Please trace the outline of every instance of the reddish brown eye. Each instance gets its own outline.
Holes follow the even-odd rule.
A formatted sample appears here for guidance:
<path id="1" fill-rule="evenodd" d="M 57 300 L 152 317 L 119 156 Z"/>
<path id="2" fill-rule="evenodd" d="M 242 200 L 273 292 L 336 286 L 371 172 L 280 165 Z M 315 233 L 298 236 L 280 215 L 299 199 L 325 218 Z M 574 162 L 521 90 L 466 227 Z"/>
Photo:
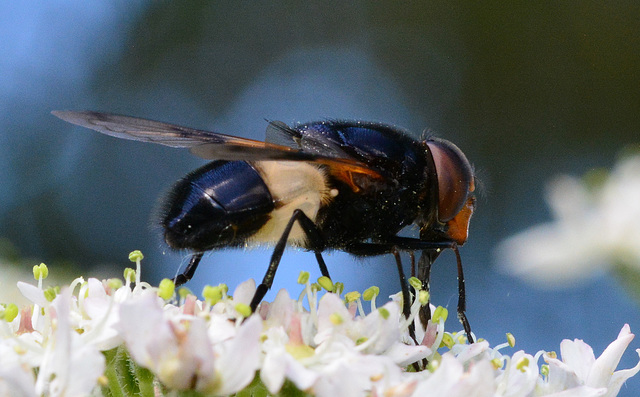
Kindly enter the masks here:
<path id="1" fill-rule="evenodd" d="M 438 221 L 445 223 L 454 218 L 462 209 L 467 202 L 470 193 L 474 191 L 473 171 L 471 166 L 466 157 L 459 148 L 447 140 L 432 138 L 427 143 L 433 157 L 438 181 L 439 200 L 438 207 Z"/>

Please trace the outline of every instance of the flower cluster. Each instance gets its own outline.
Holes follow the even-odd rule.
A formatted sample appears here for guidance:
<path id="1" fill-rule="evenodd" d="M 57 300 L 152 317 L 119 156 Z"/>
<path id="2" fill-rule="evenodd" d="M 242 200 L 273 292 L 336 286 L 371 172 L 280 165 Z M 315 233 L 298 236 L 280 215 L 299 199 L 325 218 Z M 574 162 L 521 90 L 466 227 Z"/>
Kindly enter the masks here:
<path id="1" fill-rule="evenodd" d="M 537 396 L 558 394 L 564 396 L 615 396 L 626 380 L 640 371 L 640 362 L 632 369 L 615 371 L 621 356 L 634 337 L 626 326 L 597 360 L 588 344 L 578 340 L 561 342 L 559 358 L 554 352 L 540 352 L 531 355 L 519 350 L 508 356 L 501 351 L 514 347 L 515 340 L 509 335 L 507 343 L 492 347 L 483 339 L 469 346 L 465 334 L 444 332 L 446 309 L 432 307 L 432 318 L 425 331 L 415 320 L 417 345 L 408 331 L 425 298 L 413 300 L 411 319 L 403 317 L 400 293 L 382 306 L 376 306 L 377 289 L 373 287 L 361 294 L 354 292 L 342 294 L 340 285 L 326 279 L 310 284 L 307 273 L 300 276 L 303 290 L 298 299 L 291 298 L 285 290 L 280 291 L 273 302 L 264 302 L 253 315 L 248 305 L 255 291 L 255 283 L 251 280 L 240 284 L 231 296 L 224 285 L 204 288 L 202 301 L 181 289 L 176 296 L 172 282 L 165 280 L 157 289 L 139 281 L 139 272 L 125 272 L 125 283 L 118 280 L 77 279 L 62 289 L 42 287 L 47 267 L 41 266 L 34 270 L 38 284 L 19 283 L 20 290 L 33 304 L 21 310 L 9 303 L 0 312 L 0 394 L 13 396 L 158 395 L 187 391 L 201 395 L 228 395 L 243 391 L 256 394 L 286 394 L 290 390 L 320 396 L 350 396 L 361 395 L 408 396 L 435 395 L 458 396 Z M 365 314 L 363 301 L 370 301 L 371 311 Z M 141 255 L 131 257 L 139 264 Z"/>
<path id="2" fill-rule="evenodd" d="M 501 262 L 509 272 L 544 285 L 559 285 L 574 284 L 577 279 L 584 279 L 612 265 L 618 265 L 618 271 L 623 272 L 622 280 L 638 279 L 640 272 L 640 155 L 624 157 L 609 175 L 601 170 L 594 170 L 581 179 L 568 176 L 557 177 L 549 186 L 547 200 L 555 217 L 555 221 L 533 227 L 504 241 L 498 251 Z M 632 285 L 631 288 L 640 291 L 640 285 Z"/>

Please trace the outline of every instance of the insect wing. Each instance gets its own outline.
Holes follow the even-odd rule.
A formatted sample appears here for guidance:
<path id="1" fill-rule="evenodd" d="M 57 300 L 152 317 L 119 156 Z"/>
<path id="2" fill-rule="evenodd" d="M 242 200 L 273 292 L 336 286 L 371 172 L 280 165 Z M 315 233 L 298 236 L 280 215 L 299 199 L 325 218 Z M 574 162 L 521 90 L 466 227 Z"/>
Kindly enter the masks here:
<path id="1" fill-rule="evenodd" d="M 195 129 L 157 121 L 127 116 L 89 111 L 53 111 L 52 114 L 61 119 L 70 123 L 97 131 L 110 136 L 124 139 L 155 143 L 167 146 L 181 148 L 189 148 L 193 154 L 204 159 L 217 160 L 242 160 L 253 161 L 268 160 L 309 161 L 324 164 L 348 181 L 352 181 L 354 173 L 380 179 L 380 174 L 366 165 L 350 158 L 333 158 L 333 156 L 319 156 L 315 153 L 309 153 L 298 148 Z M 280 122 L 272 122 L 270 127 L 281 131 L 276 134 L 284 138 L 288 134 L 292 134 L 297 131 Z M 291 137 L 288 142 L 294 142 L 295 137 Z"/>
<path id="2" fill-rule="evenodd" d="M 236 137 L 160 122 L 140 118 L 88 111 L 54 111 L 52 114 L 68 122 L 112 136 L 119 138 L 160 144 L 173 147 L 192 147 L 207 142 L 231 142 L 241 139 Z"/>
<path id="3" fill-rule="evenodd" d="M 300 144 L 301 133 L 296 129 L 290 127 L 282 121 L 268 120 L 268 125 L 266 131 L 266 142 L 279 145 L 286 146 L 297 149 L 301 149 Z"/>

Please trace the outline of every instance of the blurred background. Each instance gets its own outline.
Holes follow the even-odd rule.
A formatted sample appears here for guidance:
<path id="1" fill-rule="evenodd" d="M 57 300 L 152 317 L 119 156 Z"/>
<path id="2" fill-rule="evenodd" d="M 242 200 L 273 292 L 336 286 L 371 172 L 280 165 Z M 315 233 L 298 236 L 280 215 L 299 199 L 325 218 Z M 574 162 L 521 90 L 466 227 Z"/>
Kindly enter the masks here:
<path id="1" fill-rule="evenodd" d="M 500 272 L 495 267 L 494 247 L 504 238 L 551 217 L 544 200 L 544 184 L 558 172 L 579 175 L 595 167 L 612 167 L 620 150 L 640 139 L 640 4 L 634 1 L 600 2 L 416 2 L 400 5 L 382 2 L 161 2 L 139 1 L 120 2 L 47 1 L 0 3 L 0 211 L 0 258 L 5 268 L 1 288 L 7 292 L 14 287 L 13 273 L 29 274 L 32 265 L 47 262 L 53 275 L 120 277 L 131 249 L 143 250 L 143 279 L 153 283 L 176 274 L 188 254 L 171 252 L 163 245 L 154 215 L 160 198 L 178 178 L 204 163 L 184 150 L 115 139 L 62 122 L 49 114 L 51 110 L 86 109 L 125 114 L 263 140 L 267 119 L 294 123 L 330 118 L 374 120 L 399 125 L 414 131 L 417 138 L 424 130 L 457 143 L 475 166 L 482 188 L 468 243 L 461 249 L 467 282 L 468 316 L 475 333 L 495 345 L 504 341 L 506 331 L 517 336 L 516 347 L 532 353 L 540 349 L 558 350 L 562 338 L 584 338 L 598 356 L 626 322 L 640 332 L 640 310 L 607 272 L 563 289 L 543 290 Z M 252 251 L 228 250 L 207 254 L 189 287 L 199 294 L 204 284 L 227 283 L 231 288 L 249 278 L 262 279 L 271 251 L 260 249 Z M 344 282 L 347 291 L 379 285 L 384 297 L 400 289 L 392 256 L 360 260 L 340 253 L 325 255 L 333 279 Z M 454 255 L 445 252 L 436 262 L 432 283 L 433 302 L 455 311 L 457 296 Z M 320 276 L 313 254 L 287 250 L 268 300 L 282 287 L 297 295 L 295 281 L 301 269 Z M 635 366 L 640 340 L 634 341 L 620 366 Z M 452 315 L 447 329 L 461 329 Z"/>

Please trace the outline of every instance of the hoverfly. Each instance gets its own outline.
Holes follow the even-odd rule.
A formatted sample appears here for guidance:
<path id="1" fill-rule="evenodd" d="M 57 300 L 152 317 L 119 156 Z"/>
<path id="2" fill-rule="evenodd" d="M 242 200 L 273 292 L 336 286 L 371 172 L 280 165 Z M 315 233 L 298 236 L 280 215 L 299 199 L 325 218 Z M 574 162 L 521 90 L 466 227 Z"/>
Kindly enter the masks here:
<path id="1" fill-rule="evenodd" d="M 394 253 L 399 271 L 403 294 L 405 315 L 409 316 L 409 291 L 400 260 L 399 251 L 422 252 L 418 265 L 418 275 L 427 289 L 431 264 L 443 249 L 452 248 L 457 258 L 459 290 L 458 314 L 469 340 L 473 342 L 465 311 L 464 279 L 458 247 L 467 241 L 469 221 L 475 206 L 473 168 L 461 150 L 449 141 L 432 137 L 422 140 L 413 139 L 405 130 L 382 123 L 354 121 L 320 121 L 290 127 L 280 121 L 269 122 L 267 129 L 267 142 L 263 142 L 132 117 L 88 111 L 53 111 L 54 115 L 68 122 L 116 137 L 190 149 L 196 156 L 212 161 L 178 181 L 168 195 L 160 222 L 164 230 L 164 239 L 171 248 L 191 250 L 191 259 L 185 270 L 174 279 L 177 286 L 191 280 L 204 252 L 225 247 L 239 247 L 265 243 L 275 245 L 267 271 L 250 305 L 254 312 L 270 288 L 286 245 L 297 246 L 314 252 L 322 274 L 329 277 L 329 273 L 321 253 L 326 250 L 341 250 L 361 257 Z M 412 224 L 419 226 L 419 238 L 397 236 L 401 229 Z M 428 305 L 420 317 L 425 327 L 429 315 Z"/>

